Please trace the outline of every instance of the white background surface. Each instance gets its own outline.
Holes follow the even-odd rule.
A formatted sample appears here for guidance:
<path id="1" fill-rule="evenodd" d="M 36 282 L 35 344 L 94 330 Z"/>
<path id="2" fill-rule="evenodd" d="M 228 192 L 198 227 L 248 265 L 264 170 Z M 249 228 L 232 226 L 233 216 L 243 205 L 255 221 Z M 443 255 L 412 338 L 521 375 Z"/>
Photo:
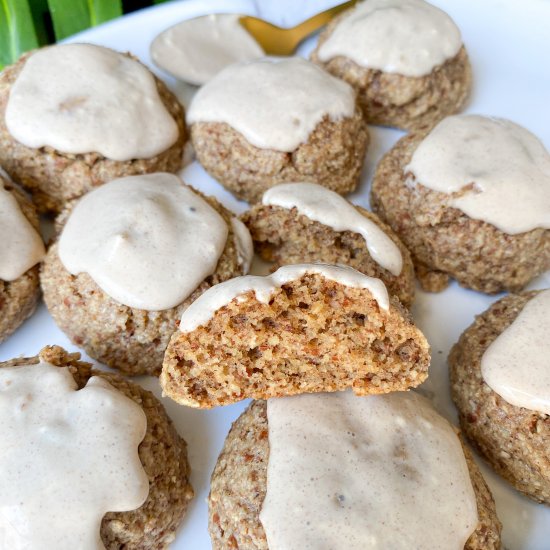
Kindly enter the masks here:
<path id="1" fill-rule="evenodd" d="M 532 131 L 550 148 L 550 0 L 472 0 L 464 1 L 439 0 L 432 2 L 450 13 L 460 28 L 473 65 L 474 87 L 466 112 L 500 116 L 511 119 Z M 136 13 L 81 34 L 74 40 L 92 42 L 131 52 L 150 65 L 148 46 L 157 33 L 180 20 L 207 13 L 234 12 L 262 15 L 275 23 L 292 25 L 334 3 L 320 0 L 296 1 L 188 0 L 163 5 Z M 164 403 L 180 434 L 188 441 L 193 483 L 196 494 L 174 544 L 173 549 L 206 550 L 211 547 L 207 529 L 207 498 L 210 475 L 231 423 L 245 407 L 245 403 L 210 411 L 201 411 L 179 406 L 165 398 Z M 425 388 L 442 414 L 455 423 L 456 414 L 450 398 L 446 360 L 448 350 L 477 314 L 498 298 L 462 289 L 453 283 L 445 292 L 435 295 L 419 291 L 413 313 L 417 323 L 423 329 L 431 344 L 433 357 L 430 376 Z M 504 525 L 504 546 L 510 550 L 550 550 L 550 508 L 538 505 L 521 496 L 484 466 L 483 471 L 496 499 L 498 514 Z M 59 344 L 70 350 L 77 350 L 56 327 L 42 304 L 33 316 L 7 341 L 0 345 L 0 361 L 21 355 L 35 355 L 44 344 Z M 379 158 L 403 133 L 395 130 L 371 127 L 371 142 L 360 188 L 350 197 L 359 204 L 367 205 L 370 179 Z M 202 170 L 196 162 L 183 171 L 186 182 L 221 199 L 224 204 L 237 212 L 243 211 L 247 205 L 236 200 Z M 139 382 L 159 395 L 156 379 L 142 377 Z M 532 283 L 531 288 L 550 287 L 550 273 Z M 185 95 L 186 90 L 157 70 L 173 89 Z M 299 49 L 301 53 L 308 53 L 315 42 L 312 38 Z"/>

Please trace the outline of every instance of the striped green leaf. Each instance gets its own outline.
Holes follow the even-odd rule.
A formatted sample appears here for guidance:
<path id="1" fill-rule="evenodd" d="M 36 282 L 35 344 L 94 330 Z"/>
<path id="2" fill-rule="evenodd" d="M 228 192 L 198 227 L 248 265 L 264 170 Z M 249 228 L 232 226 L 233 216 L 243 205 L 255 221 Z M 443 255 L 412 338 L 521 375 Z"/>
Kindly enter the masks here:
<path id="1" fill-rule="evenodd" d="M 0 68 L 15 61 L 22 53 L 38 46 L 38 41 L 29 4 L 27 0 L 0 0 Z"/>
<path id="2" fill-rule="evenodd" d="M 51 14 L 56 40 L 60 40 L 66 37 L 119 16 L 122 15 L 122 4 L 121 0 L 47 0 Z"/>

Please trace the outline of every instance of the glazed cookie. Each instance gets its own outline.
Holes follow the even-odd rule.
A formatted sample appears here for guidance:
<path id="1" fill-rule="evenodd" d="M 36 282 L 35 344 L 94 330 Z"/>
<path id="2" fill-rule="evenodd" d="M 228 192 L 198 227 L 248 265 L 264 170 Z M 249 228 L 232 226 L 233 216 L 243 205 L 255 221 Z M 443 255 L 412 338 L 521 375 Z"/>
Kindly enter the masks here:
<path id="1" fill-rule="evenodd" d="M 413 392 L 357 398 L 346 392 L 293 397 L 253 402 L 233 425 L 213 473 L 209 498 L 209 529 L 214 550 L 237 548 L 245 550 L 268 550 L 272 548 L 306 548 L 312 542 L 327 548 L 364 549 L 374 537 L 381 548 L 463 548 L 469 550 L 500 550 L 500 526 L 491 493 L 466 447 L 462 447 L 452 427 L 422 398 Z"/>
<path id="2" fill-rule="evenodd" d="M 372 186 L 371 201 L 374 210 L 399 236 L 410 251 L 422 286 L 429 291 L 439 291 L 446 287 L 451 276 L 465 287 L 488 293 L 520 290 L 533 278 L 550 268 L 550 156 L 540 141 L 528 131 L 509 121 L 473 115 L 448 117 L 432 130 L 414 133 L 401 139 L 382 159 L 377 168 Z"/>
<path id="3" fill-rule="evenodd" d="M 113 373 L 92 370 L 90 364 L 79 361 L 80 354 L 69 354 L 58 346 L 43 348 L 37 357 L 15 359 L 0 364 L 0 409 L 3 438 L 8 442 L 7 454 L 2 452 L 0 474 L 3 489 L 0 498 L 1 515 L 10 514 L 3 526 L 8 526 L 3 539 L 11 542 L 11 546 L 94 548 L 99 535 L 106 550 L 155 550 L 168 548 L 194 494 L 188 480 L 189 468 L 185 441 L 179 437 L 160 402 L 151 393 Z M 24 522 L 24 528 L 17 529 L 18 522 Z M 10 447 L 9 442 L 15 438 L 17 443 Z"/>
<path id="4" fill-rule="evenodd" d="M 408 251 L 394 232 L 375 215 L 360 207 L 352 204 L 339 195 L 319 185 L 310 183 L 288 183 L 273 187 L 263 195 L 261 204 L 256 205 L 241 216 L 251 233 L 255 248 L 265 260 L 275 262 L 276 267 L 287 264 L 319 262 L 348 265 L 367 275 L 382 279 L 390 293 L 398 297 L 408 308 L 414 300 L 414 268 Z"/>
<path id="5" fill-rule="evenodd" d="M 236 278 L 209 289 L 184 312 L 177 332 L 173 335 L 166 352 L 160 380 L 164 393 L 182 405 L 204 408 L 228 404 L 247 398 L 259 399 L 303 393 L 334 391 L 350 388 L 358 395 L 376 394 L 406 390 L 423 382 L 427 376 L 430 359 L 429 346 L 424 336 L 414 325 L 409 313 L 395 297 L 390 298 L 382 281 L 365 275 L 349 267 L 323 264 L 285 265 L 268 277 L 251 276 Z"/>
<path id="6" fill-rule="evenodd" d="M 301 58 L 290 58 L 282 60 L 263 60 L 233 65 L 223 70 L 197 92 L 189 108 L 187 120 L 191 128 L 191 138 L 198 160 L 211 175 L 239 198 L 252 202 L 258 201 L 266 190 L 276 184 L 292 181 L 313 181 L 343 195 L 354 190 L 358 182 L 369 138 L 353 89 L 348 85 L 324 72 L 315 65 Z"/>
<path id="7" fill-rule="evenodd" d="M 505 296 L 477 317 L 475 321 L 462 335 L 451 351 L 449 360 L 453 399 L 458 409 L 460 421 L 463 431 L 494 470 L 520 491 L 537 501 L 550 504 L 550 388 L 548 375 L 550 320 L 550 290 Z"/>
<path id="8" fill-rule="evenodd" d="M 46 304 L 54 320 L 75 344 L 81 347 L 92 357 L 127 374 L 159 374 L 165 349 L 183 311 L 208 288 L 227 279 L 247 273 L 252 255 L 252 242 L 245 226 L 213 198 L 204 196 L 185 185 L 174 175 L 161 173 L 117 179 L 91 192 L 81 199 L 72 210 L 64 212 L 61 217 L 66 219 L 58 241 L 50 247 L 41 272 L 41 284 Z"/>
<path id="9" fill-rule="evenodd" d="M 310 58 L 332 74 L 346 81 L 356 89 L 359 102 L 369 123 L 413 130 L 432 126 L 446 116 L 458 112 L 465 102 L 471 87 L 471 68 L 458 28 L 447 14 L 422 0 L 369 0 L 360 3 L 333 20 L 321 35 L 316 48 Z"/>
<path id="10" fill-rule="evenodd" d="M 117 177 L 161 171 L 176 172 L 181 168 L 186 135 L 184 112 L 176 98 L 162 82 L 132 56 L 89 44 L 67 44 L 48 47 L 24 55 L 17 63 L 0 73 L 0 162 L 12 178 L 27 188 L 33 194 L 38 210 L 59 212 L 67 201 L 79 197 L 93 188 Z"/>
<path id="11" fill-rule="evenodd" d="M 39 281 L 39 264 L 45 253 L 45 249 L 39 231 L 39 220 L 35 208 L 25 195 L 0 174 L 0 333 L 0 343 L 9 336 L 34 312 L 40 294 Z"/>

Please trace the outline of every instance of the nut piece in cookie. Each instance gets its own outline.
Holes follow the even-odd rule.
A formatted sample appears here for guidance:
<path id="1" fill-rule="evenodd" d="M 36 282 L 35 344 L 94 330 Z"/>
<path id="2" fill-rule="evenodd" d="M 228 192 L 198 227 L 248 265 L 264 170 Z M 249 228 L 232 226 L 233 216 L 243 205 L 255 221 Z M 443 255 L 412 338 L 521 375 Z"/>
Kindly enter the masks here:
<path id="1" fill-rule="evenodd" d="M 427 402 L 413 392 L 359 398 L 344 393 L 308 395 L 254 402 L 233 424 L 213 473 L 209 498 L 209 528 L 213 549 L 244 548 L 251 550 L 268 550 L 272 547 L 305 547 L 297 543 L 308 539 L 330 541 L 325 547 L 365 548 L 365 541 L 376 535 L 383 548 L 409 548 L 432 547 L 422 543 L 423 537 L 445 542 L 436 547 L 472 550 L 500 550 L 500 526 L 492 496 L 471 456 L 446 420 L 439 416 Z M 287 515 L 280 499 L 285 499 L 287 512 L 297 515 L 278 522 L 274 520 Z M 294 544 L 281 545 L 284 536 Z M 437 461 L 438 452 L 444 453 L 445 460 Z M 376 522 L 377 514 L 383 514 L 382 521 Z M 284 479 L 291 479 L 293 483 L 279 483 Z"/>
<path id="2" fill-rule="evenodd" d="M 477 317 L 472 325 L 466 329 L 452 349 L 449 358 L 452 396 L 458 410 L 461 427 L 466 435 L 494 470 L 520 491 L 538 502 L 550 504 L 550 385 L 548 376 L 550 351 L 548 342 L 550 311 L 550 290 L 507 295 Z"/>
<path id="3" fill-rule="evenodd" d="M 161 384 L 165 393 L 179 403 L 194 407 L 207 408 L 228 404 L 250 397 L 255 399 L 315 392 L 328 392 L 352 388 L 357 395 L 377 394 L 405 390 L 418 385 L 426 378 L 430 358 L 428 342 L 414 325 L 407 311 L 396 298 L 390 298 L 382 281 L 364 275 L 349 267 L 321 264 L 285 265 L 268 277 L 240 277 L 212 288 L 186 310 L 180 322 L 180 329 L 172 337 L 164 359 Z"/>
<path id="4" fill-rule="evenodd" d="M 183 311 L 210 286 L 247 272 L 250 261 L 249 236 L 245 227 L 226 209 L 213 198 L 204 197 L 171 174 L 159 173 L 113 180 L 86 195 L 60 216 L 60 226 L 64 223 L 58 241 L 49 248 L 41 273 L 41 283 L 47 307 L 55 321 L 77 346 L 81 346 L 92 357 L 127 374 L 159 374 L 165 349 Z"/>
<path id="5" fill-rule="evenodd" d="M 208 172 L 237 197 L 252 202 L 258 201 L 266 190 L 276 184 L 293 181 L 312 181 L 342 194 L 350 192 L 357 186 L 369 139 L 368 132 L 352 88 L 344 82 L 333 77 L 315 65 L 301 58 L 291 58 L 276 61 L 267 59 L 247 63 L 235 64 L 223 70 L 197 92 L 190 105 L 187 117 L 194 149 L 198 160 Z"/>
<path id="6" fill-rule="evenodd" d="M 59 212 L 67 201 L 74 199 L 102 184 L 118 177 L 162 171 L 175 172 L 181 168 L 183 151 L 187 139 L 184 110 L 172 92 L 133 56 L 90 44 L 65 44 L 48 47 L 26 54 L 15 64 L 3 70 L 0 76 L 0 163 L 14 180 L 30 191 L 39 210 Z"/>
<path id="7" fill-rule="evenodd" d="M 346 81 L 355 88 L 367 122 L 411 130 L 432 126 L 446 116 L 458 112 L 465 102 L 471 87 L 471 68 L 458 28 L 446 13 L 422 0 L 370 0 L 359 3 L 333 20 L 321 34 L 316 48 L 310 58 L 332 74 Z"/>
<path id="8" fill-rule="evenodd" d="M 452 277 L 465 287 L 484 292 L 519 291 L 533 278 L 550 268 L 550 154 L 532 133 L 509 121 L 475 115 L 449 116 L 432 130 L 414 133 L 402 138 L 381 160 L 376 170 L 371 193 L 371 203 L 375 212 L 396 232 L 410 251 L 422 286 L 429 291 L 441 291 Z"/>
<path id="9" fill-rule="evenodd" d="M 265 260 L 275 262 L 276 267 L 287 264 L 322 262 L 347 265 L 369 276 L 379 278 L 384 282 L 390 294 L 397 296 L 404 305 L 410 307 L 414 298 L 414 268 L 408 251 L 394 232 L 374 214 L 349 202 L 338 194 L 316 184 L 308 183 L 288 183 L 272 187 L 262 196 L 262 203 L 254 206 L 240 217 L 249 228 L 256 249 Z"/>
<path id="10" fill-rule="evenodd" d="M 35 207 L 24 194 L 0 174 L 0 343 L 9 336 L 34 312 L 40 293 L 38 273 L 40 263 L 46 251 L 39 232 L 39 220 Z"/>
<path id="11" fill-rule="evenodd" d="M 92 370 L 91 365 L 79 361 L 79 354 L 69 354 L 59 347 L 45 347 L 37 357 L 14 359 L 0 364 L 1 422 L 6 451 L 0 454 L 4 462 L 0 475 L 4 475 L 0 500 L 6 525 L 15 527 L 6 534 L 14 546 L 81 548 L 97 545 L 98 534 L 107 550 L 133 549 L 148 550 L 168 548 L 194 494 L 188 480 L 189 468 L 185 443 L 178 435 L 159 401 L 149 392 L 115 374 Z M 17 437 L 17 444 L 9 445 L 11 437 Z M 24 528 L 17 528 L 20 521 L 25 521 Z"/>

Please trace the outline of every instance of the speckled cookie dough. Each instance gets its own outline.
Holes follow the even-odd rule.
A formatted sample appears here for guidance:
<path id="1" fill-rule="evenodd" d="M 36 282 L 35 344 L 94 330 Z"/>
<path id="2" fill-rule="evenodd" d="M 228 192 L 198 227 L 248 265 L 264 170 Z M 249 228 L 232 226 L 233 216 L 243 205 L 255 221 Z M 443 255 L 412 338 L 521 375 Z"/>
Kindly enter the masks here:
<path id="1" fill-rule="evenodd" d="M 187 447 L 185 442 L 178 434 L 160 402 L 148 391 L 116 374 L 91 369 L 91 365 L 80 361 L 80 354 L 67 352 L 58 346 L 44 347 L 36 357 L 14 359 L 0 364 L 0 368 L 21 365 L 32 365 L 41 359 L 59 367 L 69 367 L 79 387 L 83 387 L 91 376 L 100 376 L 121 392 L 143 408 L 147 419 L 147 431 L 145 437 L 139 447 L 139 456 L 149 480 L 150 487 L 148 497 L 144 504 L 136 510 L 106 514 L 101 525 L 101 539 L 107 550 L 159 550 L 168 548 L 175 538 L 175 534 L 185 515 L 189 502 L 193 497 L 193 491 L 188 479 L 190 471 L 187 459 Z"/>
<path id="2" fill-rule="evenodd" d="M 228 238 L 214 273 L 206 278 L 189 297 L 176 307 L 159 311 L 150 311 L 128 307 L 114 300 L 101 289 L 87 273 L 71 275 L 59 258 L 57 242 L 50 246 L 41 271 L 40 280 L 46 304 L 55 322 L 77 346 L 81 347 L 92 357 L 128 375 L 148 374 L 159 375 L 165 350 L 184 310 L 207 289 L 216 284 L 244 273 L 237 242 L 232 223 L 233 215 L 212 197 L 206 197 L 195 191 L 207 201 L 222 217 L 228 226 Z M 61 222 L 70 214 L 70 205 L 60 216 Z"/>
<path id="3" fill-rule="evenodd" d="M 234 549 L 247 550 L 268 550 L 267 540 L 259 516 L 266 493 L 267 469 L 269 454 L 268 425 L 265 401 L 257 401 L 250 405 L 232 426 L 212 476 L 209 500 L 209 528 L 213 549 L 218 550 Z M 464 448 L 474 490 L 476 494 L 479 519 L 479 524 L 465 546 L 465 550 L 499 550 L 501 525 L 497 518 L 493 499 L 485 482 L 467 449 Z"/>
<path id="4" fill-rule="evenodd" d="M 550 504 L 550 455 L 548 445 L 550 438 L 550 419 L 548 415 L 510 404 L 490 388 L 483 378 L 481 372 L 481 358 L 491 344 L 516 318 L 529 300 L 536 295 L 536 291 L 506 296 L 477 317 L 472 325 L 466 329 L 452 349 L 449 357 L 452 397 L 458 409 L 461 427 L 466 435 L 493 469 L 520 491 L 539 502 Z"/>
<path id="5" fill-rule="evenodd" d="M 404 169 L 409 163 L 414 152 L 429 131 L 425 130 L 404 137 L 382 158 L 376 170 L 371 191 L 371 202 L 373 209 L 398 235 L 411 253 L 419 280 L 425 290 L 436 292 L 443 290 L 448 284 L 451 277 L 464 287 L 487 293 L 496 293 L 504 290 L 519 291 L 532 279 L 550 268 L 550 231 L 540 228 L 517 234 L 508 234 L 488 223 L 471 218 L 458 209 L 448 206 L 449 195 L 429 189 L 419 182 L 415 189 L 407 185 Z"/>
<path id="6" fill-rule="evenodd" d="M 191 125 L 191 137 L 197 158 L 209 173 L 236 196 L 251 203 L 259 201 L 264 192 L 271 187 L 280 183 L 304 180 L 313 181 L 341 194 L 347 194 L 354 190 L 357 186 L 369 141 L 368 131 L 358 108 L 353 117 L 337 121 L 331 121 L 327 118 L 320 122 L 310 135 L 308 140 L 291 153 L 259 148 L 252 145 L 242 135 L 227 124 L 214 122 L 198 122 Z"/>
<path id="7" fill-rule="evenodd" d="M 306 271 L 302 275 L 277 287 L 266 302 L 259 301 L 251 289 L 214 312 L 209 320 L 188 332 L 183 320 L 170 342 L 166 352 L 161 379 L 163 390 L 169 397 L 182 404 L 202 408 L 226 405 L 249 397 L 259 399 L 304 393 L 337 391 L 352 387 L 357 395 L 379 394 L 410 389 L 425 381 L 430 360 L 429 346 L 424 336 L 414 324 L 409 313 L 396 298 L 391 296 L 385 310 L 370 289 L 346 285 L 316 273 Z M 203 306 L 197 302 L 193 307 L 193 314 Z M 344 268 L 356 276 L 367 278 L 348 268 Z M 387 292 L 379 280 L 372 280 L 381 285 L 387 298 Z M 286 266 L 299 269 L 305 266 Z"/>
<path id="8" fill-rule="evenodd" d="M 11 88 L 33 51 L 24 55 L 13 65 L 6 67 L 0 74 L 0 163 L 11 177 L 32 193 L 34 201 L 40 212 L 49 212 L 58 213 L 67 201 L 79 197 L 93 188 L 118 177 L 162 171 L 175 173 L 182 167 L 184 146 L 187 140 L 184 109 L 162 81 L 154 77 L 162 103 L 176 122 L 179 133 L 176 142 L 163 152 L 151 158 L 135 159 L 124 161 L 111 160 L 97 153 L 73 154 L 65 153 L 49 147 L 34 148 L 28 147 L 14 139 L 6 127 L 5 114 Z"/>
<path id="9" fill-rule="evenodd" d="M 266 260 L 275 262 L 275 267 L 287 264 L 322 262 L 348 265 L 369 276 L 382 279 L 391 294 L 397 296 L 404 305 L 409 307 L 414 299 L 414 270 L 409 252 L 394 232 L 374 214 L 358 206 L 354 206 L 360 213 L 380 227 L 399 248 L 403 261 L 402 272 L 397 276 L 380 266 L 371 256 L 366 246 L 365 239 L 357 233 L 349 231 L 337 232 L 330 227 L 301 214 L 294 208 L 290 210 L 279 206 L 258 204 L 240 216 L 251 232 L 256 251 Z"/>
<path id="10" fill-rule="evenodd" d="M 34 311 L 40 296 L 39 275 L 39 265 L 37 264 L 13 281 L 4 281 L 0 279 L 0 343 L 10 336 Z M 14 186 L 10 184 L 0 175 L 0 185 L 4 184 L 4 188 L 14 195 L 23 213 L 37 231 L 39 230 L 39 220 L 35 207 L 23 193 Z"/>
<path id="11" fill-rule="evenodd" d="M 363 67 L 348 57 L 338 56 L 323 62 L 319 58 L 319 49 L 331 35 L 340 22 L 348 15 L 344 13 L 331 21 L 320 36 L 318 44 L 310 58 L 332 74 L 344 80 L 354 87 L 358 94 L 358 100 L 368 123 L 410 130 L 415 130 L 425 127 L 431 127 L 444 117 L 459 111 L 465 103 L 471 88 L 472 76 L 468 56 L 464 47 L 454 56 L 433 69 L 429 74 L 422 76 L 409 76 Z"/>

